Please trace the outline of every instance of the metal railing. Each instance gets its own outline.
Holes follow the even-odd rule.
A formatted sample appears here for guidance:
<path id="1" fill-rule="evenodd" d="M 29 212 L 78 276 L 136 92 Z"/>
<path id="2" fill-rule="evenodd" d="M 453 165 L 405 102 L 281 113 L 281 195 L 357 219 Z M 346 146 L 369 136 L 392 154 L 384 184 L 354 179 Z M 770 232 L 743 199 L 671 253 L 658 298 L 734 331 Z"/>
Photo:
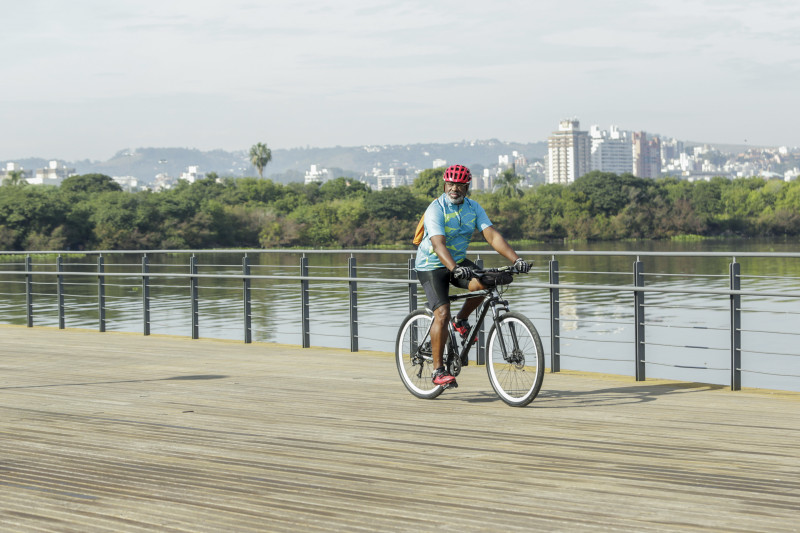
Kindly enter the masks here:
<path id="1" fill-rule="evenodd" d="M 524 251 L 525 257 L 548 256 L 546 269 L 537 269 L 544 282 L 522 280 L 519 284 L 549 304 L 548 330 L 541 333 L 549 341 L 550 371 L 561 371 L 563 357 L 621 362 L 633 360 L 633 374 L 638 381 L 646 379 L 648 365 L 665 365 L 648 359 L 647 348 L 668 347 L 687 350 L 726 351 L 729 355 L 729 381 L 731 390 L 741 390 L 743 372 L 800 379 L 800 370 L 742 369 L 743 336 L 798 336 L 796 330 L 742 330 L 742 298 L 779 298 L 793 308 L 780 313 L 800 314 L 800 290 L 792 288 L 799 277 L 786 276 L 789 288 L 742 290 L 742 268 L 736 257 L 798 260 L 800 254 L 668 252 L 564 252 Z M 114 308 L 111 288 L 140 294 L 142 333 L 149 336 L 153 322 L 153 290 L 187 292 L 189 297 L 176 297 L 160 303 L 160 313 L 189 312 L 191 338 L 200 338 L 201 317 L 210 313 L 200 292 L 222 290 L 239 294 L 239 305 L 228 299 L 225 306 L 241 306 L 241 339 L 246 343 L 253 342 L 256 304 L 270 306 L 274 290 L 283 298 L 292 283 L 299 291 L 297 342 L 304 347 L 311 346 L 311 318 L 316 301 L 326 299 L 325 292 L 347 295 L 347 335 L 351 352 L 359 351 L 359 341 L 373 327 L 359 311 L 359 287 L 401 288 L 394 300 L 406 300 L 410 311 L 418 307 L 418 284 L 412 258 L 391 267 L 396 278 L 363 276 L 363 272 L 388 267 L 369 265 L 360 268 L 356 258 L 360 254 L 411 256 L 409 251 L 229 250 L 196 250 L 192 251 L 88 252 L 79 261 L 96 256 L 96 262 L 64 262 L 65 251 L 55 255 L 0 253 L 0 285 L 23 287 L 22 291 L 0 292 L 0 302 L 6 300 L 0 322 L 13 322 L 19 318 L 9 301 L 24 295 L 24 324 L 33 328 L 36 317 L 54 313 L 58 328 L 64 329 L 70 312 L 86 314 L 88 309 L 96 306 L 97 330 L 107 332 L 109 310 Z M 726 288 L 648 285 L 643 258 L 676 258 L 721 258 L 729 261 L 727 273 L 698 274 L 705 285 L 725 279 Z M 726 326 L 666 324 L 648 321 L 653 311 L 671 306 L 646 302 L 646 295 L 664 297 L 694 295 L 717 301 L 724 299 L 729 317 Z M 633 329 L 631 358 L 600 357 L 563 351 L 564 344 L 594 343 L 629 344 L 625 338 L 582 338 L 568 335 L 563 327 L 566 321 Z M 723 332 L 728 336 L 727 346 L 703 346 L 647 341 L 648 333 L 660 328 L 683 329 Z M 558 259 L 567 260 L 575 256 L 610 257 L 632 261 L 631 271 L 590 271 L 562 269 Z M 312 275 L 308 257 L 317 254 L 347 254 L 347 264 L 345 276 Z M 590 307 L 616 301 L 615 315 L 629 312 L 630 316 L 612 319 L 602 312 L 582 318 L 568 314 L 566 307 Z M 297 265 L 253 265 L 250 258 L 259 254 L 298 254 Z M 631 283 L 564 283 L 565 276 L 578 278 L 583 275 L 629 277 Z M 241 255 L 241 265 L 199 264 L 198 254 L 214 256 L 218 254 Z M 159 265 L 159 271 L 153 270 L 152 256 L 190 254 L 186 264 Z M 748 350 L 749 354 L 799 359 L 790 350 Z M 134 253 L 142 259 L 136 263 L 107 263 L 108 257 L 129 257 Z M 691 364 L 672 364 L 679 367 L 723 371 L 723 366 Z M 291 272 L 260 274 L 253 271 L 265 269 L 271 273 L 280 268 Z M 70 307 L 65 301 L 68 294 L 72 300 L 87 301 Z M 653 274 L 661 278 L 682 274 L 673 272 Z M 624 312 L 624 295 L 630 296 L 630 308 Z M 575 295 L 591 295 L 595 300 L 581 301 Z M 55 258 L 49 262 L 34 262 L 33 257 Z M 713 309 L 699 306 L 693 309 L 704 313 Z M 230 308 L 221 321 L 229 324 Z M 81 291 L 70 292 L 70 287 L 82 287 Z M 484 359 L 479 345 L 477 359 Z M 129 297 L 120 305 L 131 306 Z M 399 323 L 402 313 L 390 322 Z M 493 253 L 479 252 L 489 258 Z M 382 340 L 392 344 L 393 338 Z"/>

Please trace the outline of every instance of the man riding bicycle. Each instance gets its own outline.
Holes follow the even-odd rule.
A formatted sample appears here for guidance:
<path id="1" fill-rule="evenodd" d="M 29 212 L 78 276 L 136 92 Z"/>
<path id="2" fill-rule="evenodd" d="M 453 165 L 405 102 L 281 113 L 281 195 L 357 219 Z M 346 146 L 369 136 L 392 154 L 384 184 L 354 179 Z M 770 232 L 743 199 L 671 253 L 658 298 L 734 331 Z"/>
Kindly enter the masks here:
<path id="1" fill-rule="evenodd" d="M 417 251 L 415 266 L 418 278 L 425 291 L 429 306 L 434 314 L 430 332 L 434 371 L 433 384 L 452 387 L 457 386 L 455 379 L 443 365 L 443 354 L 446 341 L 448 323 L 451 319 L 449 296 L 449 284 L 472 291 L 486 288 L 474 274 L 477 265 L 465 257 L 475 229 L 479 231 L 494 250 L 513 263 L 520 272 L 529 272 L 530 265 L 520 258 L 498 231 L 494 227 L 483 209 L 476 201 L 468 199 L 467 195 L 472 177 L 469 169 L 461 165 L 452 165 L 444 171 L 444 193 L 430 204 L 424 215 L 424 235 Z M 453 321 L 454 328 L 464 337 L 469 331 L 468 316 L 480 305 L 482 297 L 467 299 Z"/>

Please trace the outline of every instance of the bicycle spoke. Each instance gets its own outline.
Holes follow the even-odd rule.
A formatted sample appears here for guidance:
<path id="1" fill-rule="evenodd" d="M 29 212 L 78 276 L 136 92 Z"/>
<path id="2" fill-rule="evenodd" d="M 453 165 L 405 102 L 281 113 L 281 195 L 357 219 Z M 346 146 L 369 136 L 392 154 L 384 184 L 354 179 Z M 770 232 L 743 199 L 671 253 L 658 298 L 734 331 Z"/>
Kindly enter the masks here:
<path id="1" fill-rule="evenodd" d="M 395 354 L 398 371 L 405 386 L 414 395 L 421 398 L 434 398 L 442 392 L 442 388 L 432 383 L 432 377 L 433 371 L 431 346 L 429 337 L 432 320 L 430 315 L 424 311 L 420 310 L 410 314 L 404 321 L 400 329 L 396 343 Z"/>
<path id="2" fill-rule="evenodd" d="M 544 368 L 541 341 L 535 329 L 528 319 L 517 313 L 507 313 L 498 320 L 490 335 L 487 358 L 487 371 L 493 387 L 501 399 L 510 405 L 519 406 L 526 405 L 535 398 L 541 386 Z"/>

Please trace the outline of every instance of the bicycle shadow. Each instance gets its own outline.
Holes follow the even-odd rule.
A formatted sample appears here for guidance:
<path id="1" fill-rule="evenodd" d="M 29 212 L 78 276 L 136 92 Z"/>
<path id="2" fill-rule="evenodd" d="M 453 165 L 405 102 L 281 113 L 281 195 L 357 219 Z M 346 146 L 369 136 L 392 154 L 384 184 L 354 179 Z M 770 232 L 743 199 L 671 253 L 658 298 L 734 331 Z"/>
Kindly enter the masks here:
<path id="1" fill-rule="evenodd" d="M 548 389 L 540 391 L 536 398 L 528 407 L 534 407 L 543 409 L 584 408 L 600 407 L 605 408 L 611 406 L 653 402 L 663 397 L 679 394 L 696 393 L 724 389 L 723 385 L 695 383 L 643 384 L 643 383 L 597 389 Z M 487 391 L 466 391 L 449 395 L 447 399 L 472 403 L 502 403 L 502 401 L 492 390 Z"/>

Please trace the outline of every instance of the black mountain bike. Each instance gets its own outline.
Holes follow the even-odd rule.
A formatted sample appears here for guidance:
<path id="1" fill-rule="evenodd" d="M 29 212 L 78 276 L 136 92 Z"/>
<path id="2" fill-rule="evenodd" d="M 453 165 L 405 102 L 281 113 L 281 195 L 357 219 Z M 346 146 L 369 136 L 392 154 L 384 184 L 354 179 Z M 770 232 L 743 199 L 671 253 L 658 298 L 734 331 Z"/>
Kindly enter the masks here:
<path id="1" fill-rule="evenodd" d="M 519 312 L 510 312 L 508 302 L 501 298 L 504 290 L 518 272 L 512 266 L 496 269 L 478 270 L 474 272 L 488 288 L 449 296 L 450 302 L 478 296 L 485 298 L 477 310 L 478 318 L 463 341 L 450 322 L 442 361 L 453 376 L 458 376 L 468 359 L 469 350 L 475 342 L 480 328 L 487 314 L 491 310 L 493 322 L 486 345 L 486 368 L 492 388 L 505 403 L 511 406 L 525 406 L 535 399 L 541 387 L 544 374 L 544 356 L 540 336 L 531 321 Z M 437 398 L 447 388 L 432 383 L 433 363 L 430 335 L 433 313 L 427 308 L 414 311 L 405 317 L 398 331 L 395 353 L 398 371 L 405 386 L 414 396 L 424 399 Z"/>

